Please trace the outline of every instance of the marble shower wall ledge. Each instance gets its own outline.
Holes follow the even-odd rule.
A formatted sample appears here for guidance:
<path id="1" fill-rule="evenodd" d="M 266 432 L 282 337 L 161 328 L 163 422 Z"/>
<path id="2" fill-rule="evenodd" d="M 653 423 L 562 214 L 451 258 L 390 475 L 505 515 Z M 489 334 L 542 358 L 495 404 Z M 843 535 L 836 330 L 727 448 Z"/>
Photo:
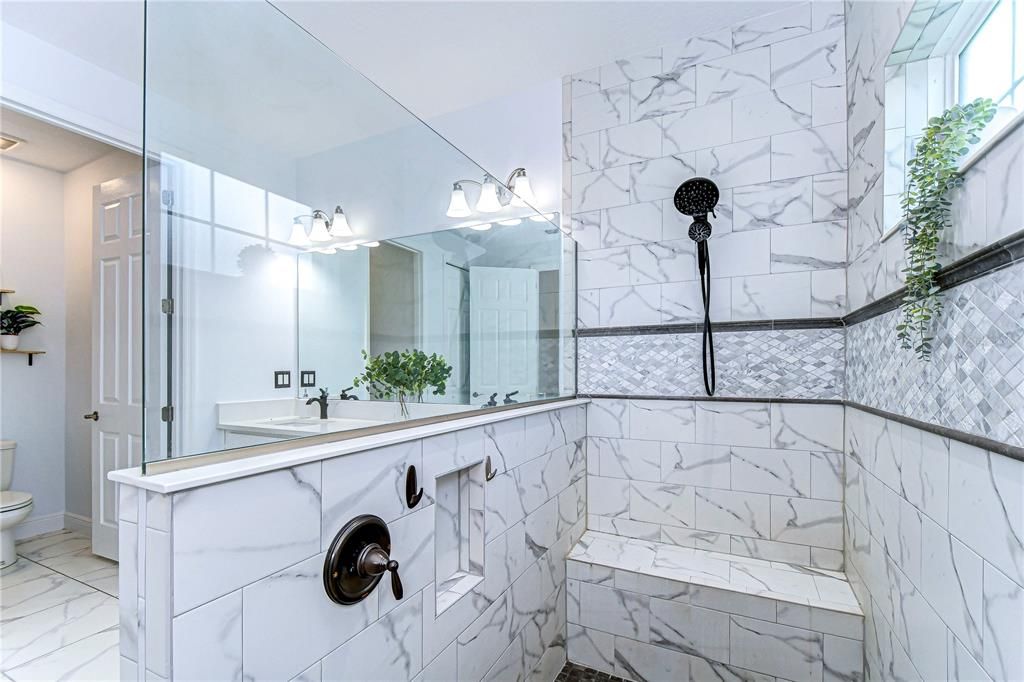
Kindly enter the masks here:
<path id="1" fill-rule="evenodd" d="M 837 570 L 842 569 L 842 441 L 844 408 L 840 405 L 743 403 L 705 401 L 596 399 L 588 406 L 587 448 L 588 528 L 607 533 L 776 561 Z"/>
<path id="2" fill-rule="evenodd" d="M 536 413 L 194 488 L 167 495 L 122 484 L 120 488 L 121 679 L 234 680 L 307 680 L 372 679 L 407 680 L 554 679 L 566 660 L 565 555 L 585 530 L 585 406 L 579 405 Z M 482 461 L 489 456 L 497 474 L 483 489 L 484 579 L 441 611 L 438 606 L 435 549 L 440 548 L 436 478 Z M 404 588 L 404 599 L 395 600 L 386 576 L 366 599 L 351 607 L 332 603 L 325 593 L 322 575 L 325 553 L 334 536 L 348 520 L 364 512 L 380 516 L 388 525 Z M 406 470 L 415 464 L 424 495 L 414 509 L 405 503 Z"/>
<path id="3" fill-rule="evenodd" d="M 845 331 L 841 328 L 824 329 L 793 329 L 716 332 L 714 336 L 718 382 L 716 396 L 764 398 L 844 399 L 845 356 L 844 345 Z M 581 336 L 578 341 L 579 392 L 588 395 L 695 396 L 704 394 L 700 333 L 623 336 Z"/>
<path id="4" fill-rule="evenodd" d="M 1024 680 L 1024 467 L 1024 463 L 852 408 L 846 408 L 845 552 L 847 574 L 866 615 L 866 680 Z"/>
<path id="5" fill-rule="evenodd" d="M 711 242 L 714 318 L 719 321 L 839 316 L 846 311 L 847 182 L 843 10 L 839 1 L 799 5 L 677 44 L 649 50 L 572 76 L 565 87 L 563 137 L 565 187 L 574 239 L 578 242 L 580 326 L 622 326 L 697 321 L 701 318 L 694 245 L 687 237 L 689 219 L 676 212 L 671 199 L 678 184 L 695 175 L 710 176 L 722 190 Z"/>

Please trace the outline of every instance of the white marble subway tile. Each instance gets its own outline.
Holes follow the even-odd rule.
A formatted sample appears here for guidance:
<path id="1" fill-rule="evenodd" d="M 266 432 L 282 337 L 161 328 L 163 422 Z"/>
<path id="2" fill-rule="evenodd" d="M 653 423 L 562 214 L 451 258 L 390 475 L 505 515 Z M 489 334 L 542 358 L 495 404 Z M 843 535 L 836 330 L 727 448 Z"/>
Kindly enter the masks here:
<path id="1" fill-rule="evenodd" d="M 644 641 L 648 641 L 650 620 L 650 597 L 589 583 L 580 583 L 580 625 L 606 632 Z"/>
<path id="2" fill-rule="evenodd" d="M 772 167 L 773 161 L 771 138 L 761 138 L 700 150 L 696 154 L 696 174 L 712 179 L 722 190 L 739 186 L 766 182 L 773 179 Z M 789 175 L 780 177 L 793 177 Z"/>
<path id="3" fill-rule="evenodd" d="M 613 62 L 600 66 L 600 82 L 601 88 L 606 89 L 648 77 L 662 72 L 662 49 L 651 49 L 628 57 L 617 59 Z"/>
<path id="4" fill-rule="evenodd" d="M 982 161 L 970 169 L 965 175 L 963 184 L 950 192 L 950 199 L 952 203 L 950 224 L 943 235 L 939 250 L 942 258 L 947 261 L 958 259 L 972 252 L 981 246 L 999 238 L 998 232 L 987 237 L 988 228 L 986 198 L 986 164 Z"/>
<path id="5" fill-rule="evenodd" d="M 734 215 L 733 220 L 733 230 L 737 231 L 805 224 L 812 222 L 811 189 L 812 177 L 804 177 L 733 188 Z"/>
<path id="6" fill-rule="evenodd" d="M 769 47 L 763 47 L 701 63 L 696 68 L 696 103 L 702 105 L 768 90 L 770 84 Z"/>
<path id="7" fill-rule="evenodd" d="M 944 527 L 947 523 L 949 502 L 949 469 L 950 443 L 949 439 L 902 424 L 900 430 L 901 465 L 899 478 L 902 495 L 912 504 Z"/>
<path id="8" fill-rule="evenodd" d="M 846 170 L 847 165 L 846 140 L 846 124 L 838 123 L 779 134 L 771 137 L 771 160 L 770 177 L 774 180 Z"/>
<path id="9" fill-rule="evenodd" d="M 324 679 L 331 680 L 410 680 L 422 669 L 422 625 L 423 593 L 415 592 L 401 606 L 371 625 L 325 657 L 322 662 L 322 672 Z"/>
<path id="10" fill-rule="evenodd" d="M 809 128 L 812 123 L 812 89 L 810 83 L 801 83 L 733 99 L 732 104 L 732 123 L 733 137 L 735 141 L 750 139 Z"/>
<path id="11" fill-rule="evenodd" d="M 696 491 L 696 527 L 704 530 L 765 539 L 769 539 L 771 519 L 770 497 L 768 495 L 707 488 L 701 488 Z"/>
<path id="12" fill-rule="evenodd" d="M 700 283 L 696 281 L 686 282 L 667 283 L 661 286 L 661 300 L 662 322 L 668 323 L 689 322 L 698 322 L 703 320 L 704 314 L 703 302 Z M 732 319 L 731 300 L 731 280 L 727 278 L 713 278 L 712 283 L 712 294 L 711 316 L 713 321 L 725 321 Z"/>
<path id="13" fill-rule="evenodd" d="M 558 498 L 552 498 L 525 518 L 524 522 L 526 553 L 527 561 L 532 564 L 544 554 L 557 541 L 558 509 Z"/>
<path id="14" fill-rule="evenodd" d="M 758 447 L 770 447 L 771 434 L 770 425 L 769 407 L 767 403 L 702 402 L 696 404 L 696 441 L 701 443 Z"/>
<path id="15" fill-rule="evenodd" d="M 736 277 L 750 275 L 769 274 L 771 265 L 770 259 L 771 243 L 770 231 L 755 230 L 753 231 L 734 232 L 721 235 L 713 235 L 708 242 L 714 275 L 718 277 Z"/>
<path id="16" fill-rule="evenodd" d="M 577 321 L 579 328 L 592 328 L 600 326 L 599 317 L 599 289 L 585 290 L 578 290 L 577 301 Z"/>
<path id="17" fill-rule="evenodd" d="M 811 317 L 838 317 L 848 312 L 846 270 L 838 268 L 830 270 L 819 270 L 811 272 Z"/>
<path id="18" fill-rule="evenodd" d="M 170 534 L 148 528 L 143 531 L 145 539 L 145 555 L 142 576 L 145 604 L 139 608 L 141 623 L 139 630 L 140 646 L 144 651 L 140 652 L 140 657 L 144 655 L 146 669 L 162 677 L 169 677 L 172 640 L 172 618 L 176 613 L 167 585 L 172 585 L 171 578 L 175 573 L 172 563 L 172 546 Z M 181 500 L 180 494 L 175 501 L 175 513 Z M 199 573 L 193 580 L 207 577 L 203 573 Z M 170 592 L 176 590 L 179 583 L 175 581 Z M 222 565 L 211 570 L 225 571 Z M 181 535 L 180 530 L 176 535 L 176 543 Z M 173 552 L 177 552 L 178 544 L 175 544 Z"/>
<path id="19" fill-rule="evenodd" d="M 663 136 L 662 128 L 658 120 L 645 120 L 610 128 L 600 131 L 600 157 L 601 167 L 609 167 L 654 159 L 661 157 Z"/>
<path id="20" fill-rule="evenodd" d="M 809 317 L 810 310 L 810 272 L 797 272 L 745 277 L 739 277 L 734 280 L 732 290 L 732 299 L 733 319 L 787 319 Z"/>
<path id="21" fill-rule="evenodd" d="M 525 462 L 562 447 L 571 441 L 565 421 L 559 411 L 551 411 L 532 415 L 524 417 L 524 439 L 520 453 L 514 461 L 516 466 Z"/>
<path id="22" fill-rule="evenodd" d="M 173 654 L 172 667 L 175 680 L 193 680 L 197 682 L 205 680 L 242 680 L 243 661 L 242 626 L 242 591 L 238 590 L 173 618 Z"/>
<path id="23" fill-rule="evenodd" d="M 812 101 L 812 126 L 818 126 L 841 122 L 845 124 L 847 113 L 845 78 L 844 73 L 835 77 L 818 80 L 811 83 Z"/>
<path id="24" fill-rule="evenodd" d="M 592 628 L 586 628 L 570 621 L 567 631 L 567 650 L 569 660 L 589 668 L 610 674 L 615 672 L 615 636 Z"/>
<path id="25" fill-rule="evenodd" d="M 826 634 L 824 637 L 823 678 L 825 682 L 853 682 L 863 679 L 864 673 L 864 646 L 862 641 Z"/>
<path id="26" fill-rule="evenodd" d="M 950 632 L 947 638 L 947 674 L 946 679 L 950 682 L 993 682 L 991 677 L 986 673 L 976 658 L 971 655 L 957 638 Z"/>
<path id="27" fill-rule="evenodd" d="M 805 451 L 738 447 L 734 446 L 729 449 L 731 460 L 731 486 L 733 490 L 790 496 L 809 497 L 811 493 L 811 462 L 810 453 Z"/>
<path id="28" fill-rule="evenodd" d="M 984 572 L 984 597 L 983 664 L 993 679 L 1002 680 L 1024 679 L 1024 621 L 1019 615 L 1024 611 L 1024 589 L 997 569 L 986 562 Z"/>
<path id="29" fill-rule="evenodd" d="M 844 408 L 840 405 L 829 405 L 794 403 L 771 403 L 770 408 L 770 417 L 772 437 L 771 447 L 786 449 L 809 450 L 828 450 L 842 453 L 844 440 Z"/>
<path id="30" fill-rule="evenodd" d="M 736 561 L 731 564 L 730 582 L 734 588 L 755 594 L 796 596 L 806 599 L 817 598 L 817 590 L 814 576 L 796 571 L 765 565 L 761 562 L 755 564 Z"/>
<path id="31" fill-rule="evenodd" d="M 669 154 L 686 152 L 729 143 L 733 141 L 732 104 L 729 100 L 689 109 L 679 114 L 664 117 L 661 121 L 664 128 L 664 153 Z"/>
<path id="32" fill-rule="evenodd" d="M 412 441 L 323 461 L 323 503 L 321 549 L 325 549 L 334 536 L 349 519 L 361 513 L 373 514 L 389 522 L 409 512 L 405 498 L 406 469 L 410 465 L 416 466 L 422 474 L 420 441 Z M 286 563 L 273 568 L 282 568 Z"/>
<path id="33" fill-rule="evenodd" d="M 637 481 L 632 481 L 629 486 L 629 518 L 633 520 L 689 528 L 695 528 L 695 487 Z"/>
<path id="34" fill-rule="evenodd" d="M 574 98 L 572 105 L 572 131 L 574 136 L 587 133 L 622 124 L 628 121 L 630 104 L 629 91 L 629 85 L 623 85 L 605 90 L 601 90 Z"/>
<path id="35" fill-rule="evenodd" d="M 671 155 L 648 161 L 634 163 L 629 166 L 629 179 L 630 193 L 633 202 L 655 201 L 672 197 L 682 181 L 691 177 L 697 172 L 697 158 L 699 154 L 688 152 Z"/>
<path id="36" fill-rule="evenodd" d="M 845 565 L 845 556 L 843 551 L 825 548 L 810 547 L 810 566 L 828 570 L 840 571 L 844 569 Z"/>
<path id="37" fill-rule="evenodd" d="M 837 221 L 775 228 L 771 229 L 771 267 L 773 273 L 796 272 L 811 270 L 827 270 L 843 268 L 846 264 L 846 223 Z"/>
<path id="38" fill-rule="evenodd" d="M 545 470 L 552 458 L 552 452 L 539 457 L 535 458 L 513 470 L 513 478 L 515 485 L 515 491 L 510 502 L 510 506 L 518 506 L 519 510 L 509 513 L 519 517 L 524 517 L 537 509 L 559 491 L 550 489 L 548 481 L 545 476 Z"/>
<path id="39" fill-rule="evenodd" d="M 844 479 L 843 466 L 843 453 L 829 452 L 811 452 L 811 497 L 824 500 L 843 501 L 843 483 Z"/>
<path id="40" fill-rule="evenodd" d="M 991 242 L 1015 233 L 1024 227 L 1024 146 L 1024 134 L 1018 129 L 1017 133 L 1006 139 L 990 151 L 984 162 L 986 181 L 986 201 L 987 241 Z"/>
<path id="41" fill-rule="evenodd" d="M 658 324 L 662 318 L 661 311 L 660 284 L 604 288 L 600 293 L 600 309 L 599 318 L 601 326 L 625 326 Z"/>
<path id="42" fill-rule="evenodd" d="M 687 239 L 664 242 L 652 242 L 630 246 L 630 261 L 631 285 L 655 284 L 695 280 L 697 276 L 695 245 L 693 241 Z"/>
<path id="43" fill-rule="evenodd" d="M 627 247 L 617 247 L 606 249 L 601 249 L 578 254 L 577 263 L 579 288 L 582 290 L 599 288 L 628 286 L 630 273 L 629 268 L 629 253 Z"/>
<path id="44" fill-rule="evenodd" d="M 846 61 L 844 35 L 843 27 L 838 27 L 771 44 L 771 85 L 774 87 L 831 77 L 845 73 Z"/>
<path id="45" fill-rule="evenodd" d="M 842 27 L 844 20 L 844 3 L 840 0 L 818 0 L 811 3 L 812 7 L 812 31 L 823 31 L 831 28 Z"/>
<path id="46" fill-rule="evenodd" d="M 949 531 L 961 541 L 1020 585 L 1024 585 L 1024 463 L 954 441 L 951 445 L 949 479 Z M 985 518 L 985 523 L 976 523 L 977 518 Z"/>
<path id="47" fill-rule="evenodd" d="M 924 680 L 944 679 L 947 663 L 946 659 L 947 649 L 945 639 L 948 631 L 947 627 L 920 593 L 902 574 L 897 573 L 894 585 L 894 599 L 896 619 L 895 627 L 896 635 L 905 645 L 907 651 Z"/>
<path id="48" fill-rule="evenodd" d="M 118 528 L 118 594 L 125 599 L 118 599 L 120 634 L 120 654 L 134 661 L 138 661 L 138 638 L 139 616 L 138 612 L 139 580 L 138 525 L 121 519 Z M 0 602 L 6 610 L 9 606 L 6 599 L 0 596 Z M 123 492 L 129 486 L 120 486 Z M 8 575 L 15 569 L 8 569 Z M 5 574 L 5 588 L 8 578 Z M 1 595 L 7 590 L 0 590 Z M 122 494 L 121 501 L 125 499 Z"/>
<path id="49" fill-rule="evenodd" d="M 629 401 L 622 399 L 593 399 L 587 407 L 587 431 L 589 436 L 597 436 L 621 438 L 630 437 L 631 431 L 629 408 Z"/>
<path id="50" fill-rule="evenodd" d="M 848 179 L 845 170 L 813 176 L 812 197 L 812 222 L 818 222 L 846 219 L 847 213 L 847 207 Z"/>
<path id="51" fill-rule="evenodd" d="M 731 484 L 731 456 L 729 446 L 691 443 L 665 442 L 661 444 L 661 480 L 666 483 L 728 489 Z"/>
<path id="52" fill-rule="evenodd" d="M 729 652 L 730 619 L 729 614 L 674 601 L 652 598 L 650 602 L 650 643 L 662 647 L 688 654 L 722 662 L 728 662 Z"/>
<path id="53" fill-rule="evenodd" d="M 864 616 L 839 611 L 819 608 L 808 605 L 789 602 L 779 602 L 777 606 L 777 622 L 781 624 L 859 641 L 863 639 L 864 633 Z"/>
<path id="54" fill-rule="evenodd" d="M 608 209 L 601 213 L 600 241 L 602 248 L 610 248 L 654 242 L 661 240 L 662 206 L 657 201 L 632 204 Z"/>
<path id="55" fill-rule="evenodd" d="M 982 658 L 983 602 L 983 560 L 932 520 L 924 517 L 922 531 L 922 559 L 919 585 L 922 593 L 954 634 L 969 650 L 975 658 Z"/>
<path id="56" fill-rule="evenodd" d="M 579 251 L 588 251 L 602 248 L 601 239 L 601 211 L 592 211 L 573 215 L 571 221 L 572 238 L 577 244 Z"/>
<path id="57" fill-rule="evenodd" d="M 776 601 L 774 600 L 730 589 L 721 589 L 704 585 L 693 585 L 689 597 L 690 603 L 695 605 L 722 612 L 741 615 L 762 620 L 774 621 L 776 617 Z"/>
<path id="58" fill-rule="evenodd" d="M 118 485 L 118 516 L 119 520 L 134 523 L 138 523 L 138 496 L 140 489 L 126 485 Z"/>
<path id="59" fill-rule="evenodd" d="M 837 549 L 842 548 L 843 539 L 842 514 L 842 502 L 832 501 L 772 496 L 771 501 L 771 539 L 781 541 Z"/>
<path id="60" fill-rule="evenodd" d="M 730 535 L 696 529 L 687 529 L 673 526 L 663 525 L 661 529 L 661 535 L 660 542 L 677 546 L 726 553 L 730 551 Z"/>
<path id="61" fill-rule="evenodd" d="M 434 581 L 434 562 L 433 551 L 435 536 L 435 512 L 427 506 L 388 524 L 392 542 L 391 557 L 400 562 L 400 571 L 406 602 L 416 593 Z M 382 616 L 398 606 L 401 602 L 396 601 L 390 589 L 390 580 L 382 580 L 377 589 L 379 601 L 379 614 Z"/>
<path id="62" fill-rule="evenodd" d="M 591 440 L 594 447 L 589 456 L 598 456 L 600 476 L 657 482 L 661 481 L 661 466 L 660 443 L 653 441 L 595 438 Z"/>
<path id="63" fill-rule="evenodd" d="M 580 174 L 573 177 L 572 182 L 573 213 L 584 212 L 598 209 L 629 204 L 630 190 L 630 166 L 623 165 L 598 171 Z"/>
<path id="64" fill-rule="evenodd" d="M 572 175 L 576 175 L 603 169 L 600 147 L 601 139 L 601 131 L 596 131 L 591 133 L 572 136 L 570 153 L 571 169 Z"/>
<path id="65" fill-rule="evenodd" d="M 501 472 L 505 472 L 514 468 L 534 457 L 543 454 L 545 443 L 538 446 L 538 441 L 544 437 L 539 434 L 534 435 L 536 439 L 528 442 L 526 430 L 527 422 L 526 418 L 516 418 L 488 424 L 483 427 L 483 437 L 484 455 L 491 457 L 494 470 Z"/>
<path id="66" fill-rule="evenodd" d="M 662 525 L 623 518 L 597 516 L 592 514 L 588 516 L 587 524 L 589 529 L 609 534 L 649 541 L 661 541 Z"/>
<path id="67" fill-rule="evenodd" d="M 730 662 L 734 665 L 755 670 L 796 682 L 816 682 L 822 679 L 824 635 L 807 630 L 731 615 L 730 650 Z"/>
<path id="68" fill-rule="evenodd" d="M 738 536 L 730 536 L 730 551 L 733 555 L 801 565 L 810 565 L 810 547 L 806 546 Z"/>
<path id="69" fill-rule="evenodd" d="M 436 478 L 475 463 L 482 463 L 484 459 L 484 448 L 483 427 L 478 428 L 464 429 L 426 438 L 421 441 L 422 453 L 421 484 L 424 489 L 424 500 L 432 500 L 435 493 Z M 404 492 L 405 479 L 404 474 L 400 482 Z M 325 534 L 330 532 L 329 528 L 325 530 Z"/>
<path id="70" fill-rule="evenodd" d="M 771 44 L 806 34 L 811 31 L 811 2 L 800 4 L 778 11 L 756 17 L 733 27 L 733 51 L 738 52 Z"/>
<path id="71" fill-rule="evenodd" d="M 629 481 L 625 479 L 609 478 L 597 476 L 587 476 L 587 487 L 588 513 L 604 516 L 625 517 L 629 516 Z"/>
<path id="72" fill-rule="evenodd" d="M 630 120 L 634 122 L 650 118 L 654 118 L 685 110 L 694 106 L 696 98 L 696 68 L 684 68 L 683 69 L 670 71 L 634 81 L 629 84 Z"/>
<path id="73" fill-rule="evenodd" d="M 721 29 L 693 37 L 679 43 L 663 48 L 663 71 L 679 71 L 697 64 L 732 54 L 732 37 L 730 29 Z"/>
<path id="74" fill-rule="evenodd" d="M 629 420 L 629 438 L 659 441 L 693 441 L 695 434 L 695 404 L 691 401 L 663 400 L 629 400 L 628 404 Z"/>
<path id="75" fill-rule="evenodd" d="M 596 93 L 600 91 L 600 75 L 598 67 L 587 71 L 576 73 L 571 76 L 570 83 L 571 96 L 575 98 Z"/>

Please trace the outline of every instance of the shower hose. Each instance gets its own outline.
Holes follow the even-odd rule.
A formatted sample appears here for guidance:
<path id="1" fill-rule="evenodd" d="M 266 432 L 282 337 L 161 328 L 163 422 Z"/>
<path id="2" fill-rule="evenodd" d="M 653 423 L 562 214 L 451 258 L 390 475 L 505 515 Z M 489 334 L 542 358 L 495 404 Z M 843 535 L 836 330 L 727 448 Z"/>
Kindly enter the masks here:
<path id="1" fill-rule="evenodd" d="M 702 299 L 704 308 L 704 316 L 702 346 L 703 374 L 705 389 L 708 396 L 713 396 L 716 388 L 716 376 L 712 329 L 710 314 L 711 277 L 710 256 L 706 240 L 697 241 L 697 250 Z"/>

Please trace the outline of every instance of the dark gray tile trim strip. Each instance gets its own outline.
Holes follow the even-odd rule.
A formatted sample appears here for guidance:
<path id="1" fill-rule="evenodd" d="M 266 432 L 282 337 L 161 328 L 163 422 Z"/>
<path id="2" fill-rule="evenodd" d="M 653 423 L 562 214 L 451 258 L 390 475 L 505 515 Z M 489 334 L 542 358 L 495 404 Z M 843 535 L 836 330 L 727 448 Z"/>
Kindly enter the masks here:
<path id="1" fill-rule="evenodd" d="M 668 396 L 609 394 L 579 394 L 579 398 L 602 399 L 662 400 L 705 402 L 731 402 L 793 404 L 791 403 L 841 405 L 856 409 L 928 432 L 1017 460 L 1024 462 L 1024 447 L 1015 446 L 972 434 L 908 417 L 847 400 L 782 398 L 724 397 L 692 396 Z"/>

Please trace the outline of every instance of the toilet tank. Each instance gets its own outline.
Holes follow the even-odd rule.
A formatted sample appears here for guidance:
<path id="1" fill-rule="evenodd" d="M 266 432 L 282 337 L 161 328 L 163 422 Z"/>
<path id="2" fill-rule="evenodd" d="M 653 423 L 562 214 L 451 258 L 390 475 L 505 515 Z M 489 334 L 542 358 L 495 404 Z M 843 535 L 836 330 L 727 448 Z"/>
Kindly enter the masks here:
<path id="1" fill-rule="evenodd" d="M 0 440 L 0 480 L 0 490 L 9 490 L 13 473 L 14 458 L 16 446 L 16 441 L 10 440 Z"/>

